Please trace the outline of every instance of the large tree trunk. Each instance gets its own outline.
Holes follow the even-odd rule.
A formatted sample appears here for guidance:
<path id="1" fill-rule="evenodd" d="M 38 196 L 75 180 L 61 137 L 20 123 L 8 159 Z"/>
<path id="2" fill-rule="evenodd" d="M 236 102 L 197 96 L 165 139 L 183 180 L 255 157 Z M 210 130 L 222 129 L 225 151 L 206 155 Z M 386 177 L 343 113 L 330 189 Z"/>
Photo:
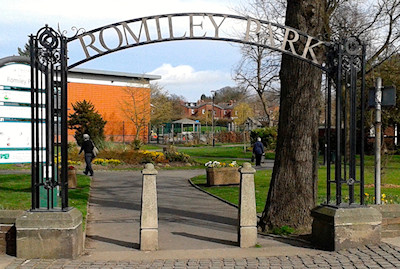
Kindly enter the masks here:
<path id="1" fill-rule="evenodd" d="M 308 63 L 287 55 L 283 55 L 280 72 L 281 88 L 278 137 L 276 151 L 276 155 L 271 183 L 264 212 L 259 225 L 263 229 L 287 225 L 301 230 L 309 228 L 312 221 L 310 210 L 316 206 L 317 182 L 317 163 L 319 108 L 322 73 L 319 69 Z M 325 0 L 304 1 L 300 0 L 287 0 L 286 25 L 293 27 L 313 36 L 317 36 L 323 32 L 323 19 L 325 15 Z M 302 51 L 302 47 L 297 47 L 297 51 Z M 322 57 L 321 53 L 316 57 Z"/>

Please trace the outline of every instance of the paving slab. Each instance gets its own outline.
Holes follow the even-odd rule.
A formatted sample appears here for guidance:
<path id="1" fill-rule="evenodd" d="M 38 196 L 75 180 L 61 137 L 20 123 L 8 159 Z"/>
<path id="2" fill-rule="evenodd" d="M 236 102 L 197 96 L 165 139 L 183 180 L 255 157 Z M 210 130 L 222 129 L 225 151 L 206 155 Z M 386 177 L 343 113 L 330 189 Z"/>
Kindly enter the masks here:
<path id="1" fill-rule="evenodd" d="M 228 255 L 227 250 L 232 251 L 231 257 L 248 255 L 252 252 L 259 255 L 268 248 L 270 253 L 280 254 L 283 247 L 287 248 L 290 244 L 263 236 L 259 236 L 259 247 L 247 251 L 238 247 L 237 238 L 238 209 L 195 189 L 188 183 L 188 179 L 198 175 L 205 174 L 205 170 L 161 170 L 157 176 L 157 184 L 159 227 L 159 251 L 148 253 L 139 251 L 140 209 L 142 180 L 140 171 L 118 172 L 96 172 L 92 185 L 87 228 L 86 254 L 83 259 L 96 259 L 107 255 L 124 259 L 142 259 L 153 256 L 163 258 L 168 257 L 170 251 L 174 251 L 175 257 L 199 257 L 206 255 L 206 257 L 222 257 Z M 305 245 L 299 248 L 300 243 L 296 242 L 296 246 L 293 246 L 292 253 L 308 251 L 312 252 L 317 251 Z"/>

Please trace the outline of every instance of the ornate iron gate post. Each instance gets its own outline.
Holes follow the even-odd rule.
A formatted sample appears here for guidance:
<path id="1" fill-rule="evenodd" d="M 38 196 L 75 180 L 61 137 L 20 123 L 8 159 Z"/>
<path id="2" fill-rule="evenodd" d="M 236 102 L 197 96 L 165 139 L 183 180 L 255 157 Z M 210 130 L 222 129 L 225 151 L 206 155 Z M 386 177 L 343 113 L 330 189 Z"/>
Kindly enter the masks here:
<path id="1" fill-rule="evenodd" d="M 31 210 L 68 210 L 67 147 L 67 42 L 65 37 L 59 34 L 47 25 L 39 30 L 36 36 L 30 36 L 31 78 L 31 107 L 32 129 L 32 164 L 31 173 L 32 203 Z M 59 206 L 58 199 L 58 193 L 60 193 L 61 199 L 61 206 Z"/>
<path id="2" fill-rule="evenodd" d="M 374 208 L 365 206 L 364 195 L 364 139 L 365 81 L 365 47 L 358 38 L 351 37 L 340 42 L 336 42 L 332 45 L 327 61 L 329 68 L 328 76 L 327 109 L 327 148 L 328 152 L 327 177 L 327 199 L 326 203 L 312 210 L 313 221 L 312 230 L 312 240 L 315 246 L 325 249 L 337 251 L 344 249 L 361 247 L 370 244 L 379 244 L 381 239 L 381 232 L 382 214 Z M 334 171 L 334 179 L 331 178 L 330 152 L 335 150 Z M 335 123 L 335 132 L 331 132 L 331 116 Z M 360 155 L 360 162 L 357 166 L 356 153 Z M 359 186 L 359 197 L 356 196 L 356 186 Z M 332 115 L 332 108 L 335 108 L 335 115 Z M 336 89 L 332 90 L 334 84 Z M 331 200 L 331 196 L 336 198 Z M 333 190 L 332 185 L 336 186 Z"/>
<path id="3" fill-rule="evenodd" d="M 327 157 L 327 204 L 331 206 L 332 184 L 335 184 L 335 198 L 334 205 L 338 207 L 356 205 L 364 205 L 364 129 L 365 99 L 364 95 L 365 89 L 365 47 L 358 38 L 351 37 L 341 42 L 336 43 L 332 46 L 328 56 L 329 71 L 327 75 L 328 84 L 327 103 L 327 125 L 326 133 Z M 335 134 L 331 133 L 332 113 L 332 96 L 335 96 Z M 335 167 L 334 180 L 331 180 L 331 151 L 335 152 L 334 169 Z M 344 202 L 343 191 L 343 186 L 345 183 L 348 187 L 348 196 Z M 355 185 L 359 184 L 359 200 L 355 196 Z M 356 162 L 356 156 L 357 152 L 360 156 L 359 167 Z M 332 86 L 335 85 L 336 91 L 332 95 Z M 331 141 L 332 136 L 336 138 Z M 335 145 L 331 147 L 334 140 Z M 359 83 L 356 82 L 360 79 Z"/>

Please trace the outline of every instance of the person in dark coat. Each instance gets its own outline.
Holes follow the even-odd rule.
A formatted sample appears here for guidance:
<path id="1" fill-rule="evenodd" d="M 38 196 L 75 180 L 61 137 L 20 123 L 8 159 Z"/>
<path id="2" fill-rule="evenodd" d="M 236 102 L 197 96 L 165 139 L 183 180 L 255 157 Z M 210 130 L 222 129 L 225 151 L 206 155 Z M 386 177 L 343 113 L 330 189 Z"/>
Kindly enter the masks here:
<path id="1" fill-rule="evenodd" d="M 256 142 L 253 147 L 253 153 L 255 156 L 256 162 L 256 166 L 260 166 L 261 164 L 261 159 L 264 152 L 264 148 L 260 137 L 258 137 Z"/>
<path id="2" fill-rule="evenodd" d="M 84 134 L 83 137 L 83 141 L 79 154 L 84 150 L 86 167 L 83 173 L 86 175 L 89 173 L 90 176 L 93 176 L 93 170 L 91 164 L 92 161 L 94 157 L 93 148 L 94 150 L 94 145 L 88 134 Z"/>

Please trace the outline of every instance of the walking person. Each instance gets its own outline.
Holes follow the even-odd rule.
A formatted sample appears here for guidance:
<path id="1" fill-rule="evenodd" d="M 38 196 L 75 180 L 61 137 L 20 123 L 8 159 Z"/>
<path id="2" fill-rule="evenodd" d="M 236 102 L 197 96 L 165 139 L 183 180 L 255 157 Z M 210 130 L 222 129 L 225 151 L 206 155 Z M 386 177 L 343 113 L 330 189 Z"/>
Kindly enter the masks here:
<path id="1" fill-rule="evenodd" d="M 261 141 L 261 139 L 262 138 L 258 137 L 256 142 L 253 147 L 253 154 L 255 155 L 256 165 L 256 166 L 260 166 L 261 164 L 261 159 L 264 152 L 264 147 Z"/>
<path id="2" fill-rule="evenodd" d="M 93 142 L 88 134 L 84 134 L 83 137 L 83 141 L 79 154 L 83 151 L 84 151 L 84 154 L 86 166 L 84 171 L 83 172 L 86 176 L 89 173 L 90 176 L 93 176 L 93 172 L 92 165 L 91 163 L 95 156 L 94 149 L 95 147 Z"/>

